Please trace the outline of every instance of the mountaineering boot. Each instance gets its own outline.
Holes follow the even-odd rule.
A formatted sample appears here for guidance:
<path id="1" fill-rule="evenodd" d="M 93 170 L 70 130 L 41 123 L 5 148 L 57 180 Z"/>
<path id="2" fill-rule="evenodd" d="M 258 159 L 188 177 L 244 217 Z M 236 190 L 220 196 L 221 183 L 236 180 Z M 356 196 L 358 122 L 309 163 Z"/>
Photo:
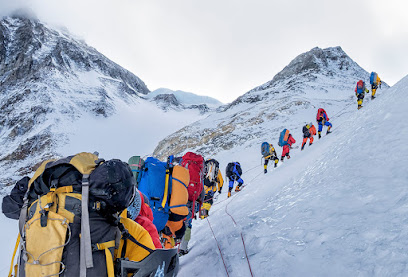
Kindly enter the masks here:
<path id="1" fill-rule="evenodd" d="M 371 98 L 372 100 L 376 98 L 375 96 L 371 96 Z"/>
<path id="2" fill-rule="evenodd" d="M 320 140 L 321 136 L 321 132 L 318 132 L 318 137 Z"/>
<path id="3" fill-rule="evenodd" d="M 228 198 L 231 197 L 231 191 L 229 191 L 228 194 Z"/>
<path id="4" fill-rule="evenodd" d="M 358 110 L 362 108 L 362 105 L 358 105 Z"/>
<path id="5" fill-rule="evenodd" d="M 277 167 L 277 163 L 275 163 L 274 165 L 275 169 Z"/>
<path id="6" fill-rule="evenodd" d="M 208 210 L 206 209 L 202 209 L 201 212 L 200 218 L 202 219 L 206 219 L 204 218 L 208 217 L 209 213 L 208 215 Z"/>
<path id="7" fill-rule="evenodd" d="M 264 174 L 268 173 L 267 172 L 267 169 L 264 169 Z"/>
<path id="8" fill-rule="evenodd" d="M 287 155 L 287 159 L 290 159 L 290 155 Z"/>
<path id="9" fill-rule="evenodd" d="M 284 156 L 282 156 L 281 159 L 282 163 L 284 160 Z"/>
<path id="10" fill-rule="evenodd" d="M 314 143 L 309 143 L 309 147 L 310 146 Z"/>
<path id="11" fill-rule="evenodd" d="M 305 144 L 302 144 L 301 148 L 301 152 L 304 148 Z"/>
<path id="12" fill-rule="evenodd" d="M 180 249 L 179 252 L 179 256 L 182 256 L 188 254 L 189 250 L 188 249 L 186 250 Z"/>
<path id="13" fill-rule="evenodd" d="M 331 126 L 329 126 L 329 128 L 327 130 L 326 135 L 330 133 L 331 133 Z"/>
<path id="14" fill-rule="evenodd" d="M 242 191 L 241 190 L 240 186 L 236 186 L 235 191 L 236 192 Z"/>

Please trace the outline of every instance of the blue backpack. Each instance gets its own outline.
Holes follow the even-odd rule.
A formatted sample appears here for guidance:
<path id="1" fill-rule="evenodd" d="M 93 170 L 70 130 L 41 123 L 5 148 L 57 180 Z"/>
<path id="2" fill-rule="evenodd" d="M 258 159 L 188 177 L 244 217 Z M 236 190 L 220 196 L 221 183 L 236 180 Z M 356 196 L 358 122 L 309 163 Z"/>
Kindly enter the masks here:
<path id="1" fill-rule="evenodd" d="M 373 72 L 372 72 L 370 76 L 370 82 L 371 86 L 372 84 L 376 84 L 377 82 L 377 73 Z"/>
<path id="2" fill-rule="evenodd" d="M 268 157 L 266 156 L 270 155 L 270 146 L 268 142 L 263 142 L 261 146 L 261 155 L 262 153 L 263 157 Z"/>
<path id="3" fill-rule="evenodd" d="M 162 205 L 163 199 L 164 197 L 166 174 L 167 163 L 159 160 L 153 157 L 148 157 L 145 162 L 144 167 L 141 173 L 140 181 L 138 187 L 139 190 L 148 197 L 153 214 L 154 219 L 153 222 L 159 232 L 164 228 L 168 220 L 169 216 L 170 207 L 169 206 L 169 197 L 171 193 L 171 184 L 169 180 L 169 184 L 166 202 L 164 208 Z"/>
<path id="4" fill-rule="evenodd" d="M 356 91 L 359 94 L 364 93 L 365 89 L 365 83 L 361 80 L 357 82 Z"/>
<path id="5" fill-rule="evenodd" d="M 289 132 L 290 134 L 289 130 L 285 129 L 281 132 L 278 143 L 278 145 L 282 147 L 288 144 Z"/>

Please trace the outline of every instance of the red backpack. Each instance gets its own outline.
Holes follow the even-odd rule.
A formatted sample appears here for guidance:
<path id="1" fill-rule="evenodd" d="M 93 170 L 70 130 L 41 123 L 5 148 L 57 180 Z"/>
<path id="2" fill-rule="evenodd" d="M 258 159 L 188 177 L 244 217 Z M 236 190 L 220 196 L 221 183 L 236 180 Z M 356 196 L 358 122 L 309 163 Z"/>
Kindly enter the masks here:
<path id="1" fill-rule="evenodd" d="M 193 202 L 193 206 L 196 200 L 198 199 L 203 189 L 203 175 L 204 161 L 203 157 L 192 152 L 188 152 L 182 157 L 182 161 L 181 165 L 189 170 L 190 178 L 190 182 L 188 186 L 188 200 Z"/>
<path id="2" fill-rule="evenodd" d="M 326 121 L 329 121 L 329 119 L 326 112 L 323 108 L 319 108 L 317 113 L 316 120 L 319 121 L 319 120 L 323 115 L 324 113 L 326 117 Z"/>

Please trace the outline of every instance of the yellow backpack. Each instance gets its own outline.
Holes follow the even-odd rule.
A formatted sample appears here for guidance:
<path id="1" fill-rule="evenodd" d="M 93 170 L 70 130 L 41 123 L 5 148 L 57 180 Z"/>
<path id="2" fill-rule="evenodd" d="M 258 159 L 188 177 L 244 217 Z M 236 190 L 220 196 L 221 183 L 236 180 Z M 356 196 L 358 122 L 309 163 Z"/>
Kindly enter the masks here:
<path id="1" fill-rule="evenodd" d="M 37 170 L 29 182 L 28 190 L 24 198 L 24 204 L 20 214 L 19 225 L 20 232 L 13 256 L 13 262 L 19 245 L 18 266 L 14 267 L 15 271 L 14 276 L 24 276 L 29 277 L 62 275 L 67 276 L 101 276 L 114 277 L 114 250 L 119 247 L 120 232 L 115 215 L 129 205 L 132 200 L 135 189 L 135 183 L 132 172 L 127 164 L 117 160 L 104 161 L 96 155 L 84 152 L 58 160 L 45 161 Z M 13 277 L 11 266 L 9 275 Z"/>

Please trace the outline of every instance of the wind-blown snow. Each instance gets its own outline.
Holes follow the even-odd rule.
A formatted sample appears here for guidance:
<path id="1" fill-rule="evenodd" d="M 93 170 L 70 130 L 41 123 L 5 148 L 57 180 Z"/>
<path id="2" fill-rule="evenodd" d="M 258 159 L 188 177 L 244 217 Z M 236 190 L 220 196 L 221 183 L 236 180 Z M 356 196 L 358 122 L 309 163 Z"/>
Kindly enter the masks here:
<path id="1" fill-rule="evenodd" d="M 350 105 L 338 116 L 332 117 L 333 133 L 317 141 L 303 151 L 291 149 L 291 158 L 274 170 L 270 165 L 268 174 L 263 175 L 260 160 L 260 144 L 250 148 L 238 147 L 218 155 L 222 168 L 231 160 L 239 160 L 243 166 L 243 177 L 247 184 L 243 191 L 226 200 L 227 184 L 210 212 L 209 218 L 222 251 L 230 276 L 250 276 L 240 235 L 243 234 L 254 276 L 408 276 L 408 224 L 407 220 L 408 206 L 408 145 L 403 141 L 408 135 L 408 112 L 407 108 L 408 76 L 390 89 L 379 91 L 377 99 L 365 105 L 362 110 L 356 111 L 356 105 Z M 193 228 L 190 253 L 181 258 L 181 270 L 179 276 L 227 276 L 216 244 L 206 220 L 193 221 Z M 298 146 L 301 141 L 300 132 L 293 132 Z M 226 208 L 237 222 L 236 228 L 226 212 Z"/>

